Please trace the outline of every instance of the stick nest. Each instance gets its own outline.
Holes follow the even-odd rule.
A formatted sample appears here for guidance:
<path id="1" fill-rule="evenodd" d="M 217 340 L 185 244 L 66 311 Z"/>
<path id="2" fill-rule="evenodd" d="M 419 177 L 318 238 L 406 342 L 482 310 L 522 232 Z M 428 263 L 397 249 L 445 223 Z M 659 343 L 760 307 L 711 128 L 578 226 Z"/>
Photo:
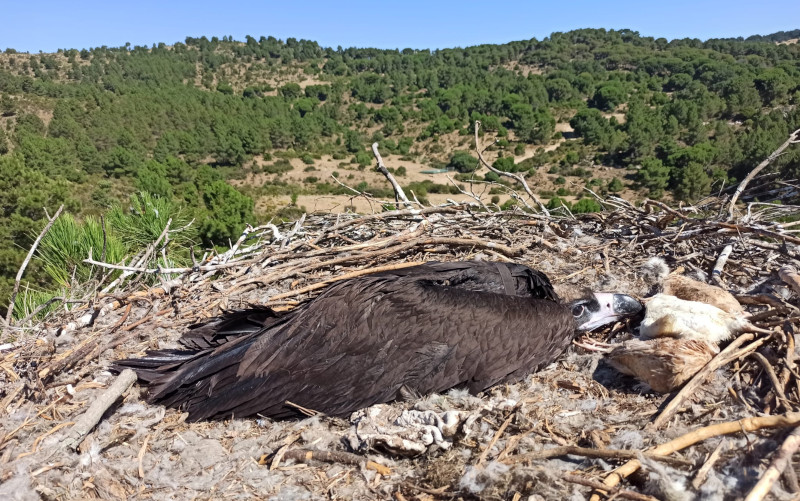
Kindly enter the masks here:
<path id="1" fill-rule="evenodd" d="M 487 212 L 473 203 L 366 214 L 315 214 L 293 224 L 249 228 L 229 252 L 201 262 L 189 270 L 140 272 L 113 293 L 85 295 L 86 303 L 15 330 L 16 341 L 0 353 L 0 498 L 31 499 L 182 499 L 263 498 L 286 499 L 524 499 L 535 494 L 547 499 L 590 495 L 614 467 L 635 460 L 642 466 L 619 487 L 607 487 L 602 495 L 632 499 L 715 497 L 730 499 L 749 493 L 790 431 L 791 419 L 743 433 L 708 437 L 667 456 L 647 451 L 698 428 L 748 418 L 800 411 L 794 333 L 798 316 L 797 294 L 779 272 L 786 264 L 796 264 L 798 239 L 776 220 L 790 214 L 790 207 L 751 207 L 738 223 L 723 222 L 725 209 L 715 202 L 678 210 L 654 201 L 638 207 L 614 198 L 604 201 L 606 212 L 577 217 L 542 216 L 519 211 Z M 756 348 L 718 370 L 658 428 L 651 424 L 672 396 L 658 394 L 610 368 L 600 355 L 573 346 L 555 363 L 518 384 L 496 387 L 478 399 L 457 391 L 391 406 L 439 411 L 458 410 L 475 414 L 470 434 L 456 434 L 450 447 L 407 458 L 374 452 L 354 454 L 343 441 L 351 424 L 346 420 L 318 417 L 286 422 L 250 419 L 187 424 L 180 411 L 144 404 L 137 384 L 127 389 L 74 451 L 64 444 L 74 425 L 117 379 L 105 369 L 110 361 L 159 348 L 173 348 L 186 326 L 253 303 L 288 310 L 338 279 L 405 263 L 470 259 L 513 260 L 544 271 L 558 287 L 579 286 L 648 296 L 652 287 L 638 266 L 655 255 L 703 280 L 717 280 L 774 334 Z M 770 492 L 779 498 L 799 489 L 791 463 Z M 621 323 L 592 336 L 605 341 L 631 337 L 633 324 Z M 733 251 L 721 275 L 710 276 L 721 251 L 731 244 Z M 145 276 L 158 277 L 159 285 L 146 287 Z"/>

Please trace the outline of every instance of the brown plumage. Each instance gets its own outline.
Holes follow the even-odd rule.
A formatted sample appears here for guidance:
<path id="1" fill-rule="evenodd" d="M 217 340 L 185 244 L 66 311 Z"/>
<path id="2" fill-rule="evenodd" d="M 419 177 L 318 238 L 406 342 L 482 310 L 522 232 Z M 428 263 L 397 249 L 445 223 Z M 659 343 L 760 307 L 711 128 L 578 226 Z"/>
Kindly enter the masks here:
<path id="1" fill-rule="evenodd" d="M 746 316 L 746 313 L 741 305 L 732 294 L 720 287 L 701 282 L 680 274 L 671 274 L 663 281 L 663 293 L 674 296 L 680 299 L 705 303 L 716 307 L 728 313 L 736 315 Z"/>
<path id="2" fill-rule="evenodd" d="M 680 386 L 695 374 L 720 351 L 715 345 L 699 340 L 691 339 L 660 338 L 648 341 L 633 339 L 616 346 L 606 355 L 608 362 L 620 372 L 637 377 L 646 383 L 656 392 L 667 393 Z"/>
<path id="3" fill-rule="evenodd" d="M 190 420 L 258 415 L 281 418 L 299 415 L 286 401 L 330 415 L 346 415 L 354 410 L 394 399 L 403 394 L 425 394 L 462 386 L 475 393 L 501 382 L 516 380 L 553 360 L 568 346 L 577 327 L 592 328 L 605 314 L 607 322 L 620 317 L 612 309 L 635 314 L 642 306 L 629 296 L 606 294 L 561 304 L 546 275 L 518 264 L 469 261 L 448 263 L 432 263 L 359 277 L 336 283 L 314 299 L 283 315 L 265 309 L 240 312 L 189 331 L 182 342 L 191 349 L 150 352 L 145 358 L 119 361 L 114 368 L 132 367 L 150 385 L 148 401 L 188 410 Z"/>
<path id="4" fill-rule="evenodd" d="M 726 312 L 736 315 L 747 316 L 745 310 L 732 294 L 720 287 L 702 282 L 683 275 L 677 272 L 671 272 L 663 259 L 659 257 L 649 259 L 642 267 L 644 274 L 656 287 L 658 292 L 677 297 L 682 300 L 700 302 L 714 306 Z"/>

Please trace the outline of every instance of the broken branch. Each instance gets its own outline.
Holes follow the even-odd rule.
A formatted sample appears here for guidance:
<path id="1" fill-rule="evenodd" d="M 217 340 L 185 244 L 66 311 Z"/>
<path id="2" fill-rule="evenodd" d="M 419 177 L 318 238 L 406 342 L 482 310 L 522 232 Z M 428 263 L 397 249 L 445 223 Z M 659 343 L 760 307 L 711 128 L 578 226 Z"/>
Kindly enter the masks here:
<path id="1" fill-rule="evenodd" d="M 69 449 L 75 450 L 83 440 L 100 421 L 103 415 L 132 384 L 136 381 L 137 377 L 136 373 L 130 369 L 126 369 L 121 373 L 110 387 L 94 401 L 90 407 L 78 420 L 68 433 L 63 445 Z"/>

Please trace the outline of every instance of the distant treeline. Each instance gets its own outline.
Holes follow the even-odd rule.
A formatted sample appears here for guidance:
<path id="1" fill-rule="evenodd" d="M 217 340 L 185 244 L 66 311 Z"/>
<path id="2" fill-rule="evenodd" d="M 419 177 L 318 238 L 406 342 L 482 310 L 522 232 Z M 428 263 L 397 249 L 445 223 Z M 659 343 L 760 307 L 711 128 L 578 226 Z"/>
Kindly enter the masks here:
<path id="1" fill-rule="evenodd" d="M 635 32 L 588 29 L 550 35 L 547 39 L 432 51 L 325 48 L 306 40 L 247 37 L 243 42 L 222 38 L 187 38 L 183 44 L 62 50 L 55 54 L 19 54 L 10 48 L 0 55 L 0 253 L 0 304 L 37 229 L 43 227 L 44 210 L 65 203 L 73 215 L 100 214 L 112 207 L 128 207 L 130 194 L 143 191 L 171 200 L 197 221 L 195 241 L 208 247 L 236 237 L 245 223 L 253 221 L 253 200 L 225 182 L 240 175 L 254 156 L 263 156 L 277 173 L 292 156 L 312 162 L 322 154 L 368 166 L 372 159 L 367 146 L 377 140 L 384 151 L 410 156 L 448 132 L 470 133 L 475 119 L 505 142 L 498 147 L 511 149 L 520 144 L 545 144 L 557 137 L 556 123 L 569 121 L 578 139 L 516 166 L 508 153 L 496 163 L 499 169 L 535 171 L 546 167 L 585 171 L 596 163 L 628 168 L 642 196 L 660 197 L 666 194 L 691 202 L 744 175 L 800 125 L 800 44 L 775 44 L 798 37 L 800 30 L 742 39 L 678 40 L 644 37 Z M 325 181 L 296 187 L 278 181 L 261 192 L 328 193 L 338 189 Z M 797 149 L 792 149 L 774 163 L 788 177 L 800 173 Z M 475 167 L 461 154 L 448 162 L 464 171 Z M 33 266 L 28 274 L 46 288 L 49 280 Z"/>

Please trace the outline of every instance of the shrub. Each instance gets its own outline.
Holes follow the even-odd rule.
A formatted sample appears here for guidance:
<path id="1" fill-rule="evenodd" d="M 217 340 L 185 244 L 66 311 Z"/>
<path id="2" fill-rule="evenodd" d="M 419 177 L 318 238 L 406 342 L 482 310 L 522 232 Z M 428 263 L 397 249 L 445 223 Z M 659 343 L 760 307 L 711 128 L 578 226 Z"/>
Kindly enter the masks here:
<path id="1" fill-rule="evenodd" d="M 577 214 L 582 213 L 600 212 L 604 209 L 596 200 L 589 198 L 583 198 L 575 203 L 572 208 L 572 212 Z"/>
<path id="2" fill-rule="evenodd" d="M 449 161 L 447 167 L 463 173 L 472 172 L 478 168 L 478 159 L 474 157 L 467 151 L 455 151 L 451 156 Z"/>

